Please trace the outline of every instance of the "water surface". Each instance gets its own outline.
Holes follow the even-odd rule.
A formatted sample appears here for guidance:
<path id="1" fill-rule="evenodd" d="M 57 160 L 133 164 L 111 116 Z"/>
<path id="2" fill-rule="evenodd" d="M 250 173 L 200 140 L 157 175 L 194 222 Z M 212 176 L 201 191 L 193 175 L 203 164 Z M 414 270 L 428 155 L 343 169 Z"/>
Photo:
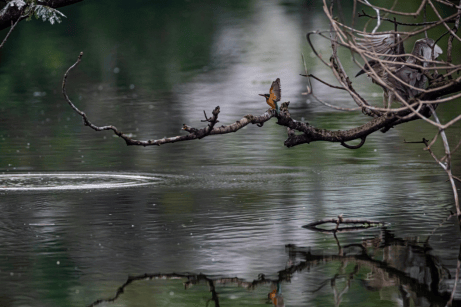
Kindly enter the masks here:
<path id="1" fill-rule="evenodd" d="M 352 151 L 335 144 L 317 142 L 288 149 L 283 146 L 287 131 L 272 120 L 260 128 L 252 125 L 234 134 L 156 147 L 129 147 L 109 132 L 92 132 L 61 98 L 60 86 L 62 75 L 83 50 L 85 54 L 81 65 L 69 76 L 69 96 L 98 125 L 112 125 L 141 139 L 180 135 L 183 123 L 201 128 L 204 109 L 209 115 L 215 106 L 221 106 L 220 124 L 229 124 L 247 114 L 261 115 L 268 107 L 258 94 L 266 92 L 275 78 L 282 79 L 283 99 L 290 101 L 292 117 L 329 129 L 348 129 L 368 121 L 361 113 L 350 114 L 329 110 L 300 94 L 306 90 L 301 55 L 302 51 L 312 72 L 333 82 L 332 76 L 312 57 L 304 37 L 308 30 L 329 29 L 320 4 L 301 1 L 139 1 L 135 3 L 85 2 L 61 9 L 68 17 L 55 27 L 35 21 L 21 23 L 2 50 L 0 93 L 3 103 L 0 107 L 0 238 L 0 305 L 64 306 L 97 304 L 124 306 L 196 306 L 216 303 L 208 285 L 211 279 L 221 306 L 263 306 L 283 303 L 288 306 L 357 306 L 446 305 L 453 287 L 460 243 L 459 227 L 451 220 L 434 230 L 454 209 L 452 193 L 444 174 L 420 144 L 403 144 L 403 140 L 421 140 L 437 133 L 423 122 L 405 124 L 384 134 L 375 133 L 361 149 Z M 313 221 L 341 216 L 346 218 L 385 221 L 386 225 L 336 235 L 312 231 L 302 227 Z M 344 103 L 352 107 L 354 102 L 346 95 L 318 85 L 318 95 L 334 104 Z M 353 82 L 372 99 L 379 90 L 363 80 Z M 441 119 L 447 119 L 459 111 L 459 104 L 438 109 Z M 129 283 L 115 301 L 110 302 L 129 276 L 145 278 Z M 460 174 L 461 160 L 458 153 L 453 159 L 454 174 Z M 451 130 L 452 143 L 460 139 L 459 125 Z M 318 41 L 321 50 L 328 54 L 328 42 Z M 461 296 L 458 290 L 454 296 L 458 304 Z"/>

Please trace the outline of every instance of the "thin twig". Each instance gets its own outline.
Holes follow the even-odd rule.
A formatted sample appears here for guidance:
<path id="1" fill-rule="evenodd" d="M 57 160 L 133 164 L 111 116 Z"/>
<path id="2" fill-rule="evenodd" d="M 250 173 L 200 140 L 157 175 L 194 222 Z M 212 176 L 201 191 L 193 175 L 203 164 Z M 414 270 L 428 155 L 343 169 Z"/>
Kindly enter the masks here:
<path id="1" fill-rule="evenodd" d="M 452 61 L 452 51 L 454 35 L 452 34 L 451 34 L 448 40 L 447 47 L 447 62 L 451 63 Z M 459 28 L 460 18 L 461 15 L 458 15 L 456 18 L 455 24 L 453 30 L 454 34 L 455 33 L 457 32 Z M 461 11 L 461 7 L 459 10 L 458 8 L 458 13 L 460 13 Z M 460 7 L 461 5 L 461 0 L 460 1 Z"/>
<path id="2" fill-rule="evenodd" d="M 4 47 L 3 46 L 11 33 L 18 23 L 18 22 L 24 18 L 25 18 L 25 17 L 21 15 L 16 21 L 14 24 L 12 21 L 12 24 L 10 28 L 10 29 L 0 45 L 0 49 Z"/>
<path id="3" fill-rule="evenodd" d="M 408 23 L 396 21 L 393 19 L 381 17 L 381 20 L 393 23 L 398 25 L 405 26 L 410 26 L 415 27 L 420 26 L 433 25 L 439 23 L 436 21 L 432 21 L 420 23 Z M 358 17 L 367 17 L 373 19 L 377 19 L 377 17 L 376 16 L 372 16 L 368 14 L 365 11 L 361 10 L 363 11 L 358 13 Z M 446 22 L 455 22 L 449 20 Z"/>

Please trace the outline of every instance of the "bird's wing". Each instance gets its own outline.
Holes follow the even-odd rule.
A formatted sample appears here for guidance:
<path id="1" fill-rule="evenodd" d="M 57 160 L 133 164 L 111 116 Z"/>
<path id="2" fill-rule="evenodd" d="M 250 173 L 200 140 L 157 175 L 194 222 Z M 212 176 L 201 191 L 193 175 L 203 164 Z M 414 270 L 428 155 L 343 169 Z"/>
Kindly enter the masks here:
<path id="1" fill-rule="evenodd" d="M 281 99 L 281 89 L 280 80 L 278 77 L 272 84 L 270 90 L 270 99 L 272 99 L 274 101 L 280 101 Z"/>
<path id="2" fill-rule="evenodd" d="M 427 60 L 433 60 L 437 59 L 439 55 L 443 53 L 442 49 L 437 45 L 434 46 L 434 54 L 433 52 L 434 57 L 432 59 L 432 47 L 426 44 L 422 49 L 423 53 L 423 57 Z"/>
<path id="3" fill-rule="evenodd" d="M 357 38 L 358 45 L 363 48 L 370 52 L 374 52 L 379 54 L 396 55 L 405 54 L 403 43 L 399 34 L 381 34 L 377 35 L 371 34 L 358 34 L 362 36 Z M 392 57 L 380 56 L 387 60 L 403 61 L 405 60 L 398 57 Z"/>

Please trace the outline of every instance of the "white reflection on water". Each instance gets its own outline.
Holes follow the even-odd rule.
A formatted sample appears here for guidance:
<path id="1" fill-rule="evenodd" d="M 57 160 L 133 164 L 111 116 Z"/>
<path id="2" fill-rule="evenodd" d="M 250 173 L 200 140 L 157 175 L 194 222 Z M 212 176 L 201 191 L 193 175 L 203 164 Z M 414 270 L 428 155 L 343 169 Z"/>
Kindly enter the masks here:
<path id="1" fill-rule="evenodd" d="M 0 175 L 0 191 L 39 191 L 62 190 L 75 190 L 98 189 L 109 189 L 139 186 L 156 184 L 160 179 L 159 177 L 127 174 L 93 173 L 39 173 L 29 174 L 4 174 Z"/>

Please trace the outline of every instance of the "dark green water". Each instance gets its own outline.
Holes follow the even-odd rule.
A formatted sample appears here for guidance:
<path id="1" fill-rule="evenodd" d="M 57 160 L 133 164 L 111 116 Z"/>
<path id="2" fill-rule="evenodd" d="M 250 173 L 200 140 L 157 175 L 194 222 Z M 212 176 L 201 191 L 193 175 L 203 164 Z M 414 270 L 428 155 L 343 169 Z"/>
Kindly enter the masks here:
<path id="1" fill-rule="evenodd" d="M 186 273 L 203 274 L 213 281 L 221 306 L 271 306 L 268 295 L 279 282 L 278 302 L 290 306 L 357 306 L 446 305 L 452 289 L 461 239 L 458 225 L 449 220 L 428 239 L 432 232 L 454 209 L 452 193 L 444 173 L 420 144 L 403 144 L 403 140 L 430 138 L 437 132 L 421 121 L 403 125 L 383 134 L 371 135 L 363 148 L 352 151 L 335 144 L 319 142 L 288 149 L 283 146 L 287 131 L 272 120 L 261 128 L 252 125 L 234 134 L 156 147 L 129 147 L 110 133 L 89 130 L 63 100 L 60 89 L 64 71 L 84 52 L 83 62 L 70 75 L 68 85 L 70 98 L 97 125 L 113 125 L 141 140 L 180 135 L 183 123 L 201 128 L 204 109 L 209 115 L 215 106 L 221 106 L 220 124 L 229 124 L 248 114 L 261 115 L 268 107 L 258 94 L 266 92 L 275 78 L 282 78 L 283 100 L 289 100 L 292 117 L 329 129 L 347 129 L 368 121 L 361 113 L 349 114 L 330 110 L 300 93 L 306 92 L 301 53 L 305 55 L 310 72 L 334 82 L 328 71 L 312 57 L 304 36 L 308 31 L 330 28 L 323 14 L 321 2 L 283 1 L 115 1 L 87 1 L 62 9 L 67 18 L 54 27 L 41 21 L 21 22 L 0 53 L 0 292 L 0 305 L 84 306 L 114 296 L 130 275 Z M 128 306 L 213 306 L 212 293 L 204 280 L 185 290 L 185 278 L 132 281 L 114 302 L 101 304 Z M 387 226 L 337 235 L 315 232 L 301 227 L 308 223 L 342 214 L 347 218 L 387 221 Z M 316 83 L 317 95 L 333 104 L 353 106 L 352 98 Z M 380 89 L 364 78 L 352 81 L 358 90 L 381 102 Z M 461 111 L 458 103 L 439 107 L 439 117 L 446 121 Z M 459 123 L 449 131 L 453 144 L 461 137 Z M 329 42 L 318 40 L 319 49 L 329 58 Z M 461 174 L 461 156 L 454 156 L 454 174 Z M 239 277 L 239 283 L 221 278 Z M 461 294 L 458 290 L 454 298 L 460 302 Z M 352 64 L 345 69 L 356 72 Z"/>

